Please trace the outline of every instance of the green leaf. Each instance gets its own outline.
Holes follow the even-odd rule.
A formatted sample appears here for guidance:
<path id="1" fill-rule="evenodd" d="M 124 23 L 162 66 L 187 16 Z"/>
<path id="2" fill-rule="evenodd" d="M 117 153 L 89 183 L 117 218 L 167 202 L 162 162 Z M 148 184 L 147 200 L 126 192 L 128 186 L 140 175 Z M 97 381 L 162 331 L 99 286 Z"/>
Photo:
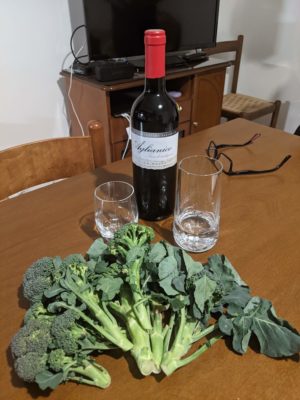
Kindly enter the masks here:
<path id="1" fill-rule="evenodd" d="M 53 286 L 46 290 L 44 292 L 45 297 L 50 298 L 54 297 L 65 291 L 58 283 L 57 283 L 53 285 Z"/>
<path id="2" fill-rule="evenodd" d="M 97 285 L 97 289 L 102 291 L 102 300 L 107 301 L 113 300 L 113 299 L 120 291 L 120 289 L 124 281 L 120 278 L 106 277 L 101 277 L 98 281 Z"/>
<path id="3" fill-rule="evenodd" d="M 96 262 L 95 269 L 95 273 L 101 274 L 106 272 L 107 270 L 108 264 L 109 263 L 103 260 L 99 260 L 101 261 Z"/>
<path id="4" fill-rule="evenodd" d="M 185 293 L 186 292 L 185 287 L 185 280 L 186 278 L 184 274 L 181 274 L 172 279 L 172 285 L 177 291 L 181 293 Z"/>
<path id="5" fill-rule="evenodd" d="M 163 279 L 171 275 L 173 277 L 177 276 L 178 274 L 177 262 L 174 256 L 168 256 L 162 260 L 159 264 L 158 269 L 158 274 L 160 279 Z"/>
<path id="6" fill-rule="evenodd" d="M 37 375 L 35 379 L 36 382 L 42 391 L 48 388 L 53 389 L 55 389 L 63 380 L 63 372 L 60 372 L 55 374 L 47 370 L 37 374 Z"/>
<path id="7" fill-rule="evenodd" d="M 231 319 L 228 318 L 224 315 L 222 315 L 218 320 L 218 326 L 221 332 L 225 334 L 226 335 L 230 336 L 232 333 L 233 329 L 233 325 Z"/>
<path id="8" fill-rule="evenodd" d="M 277 317 L 270 301 L 263 299 L 255 298 L 261 300 L 257 305 L 256 313 L 253 316 L 253 332 L 256 336 L 259 342 L 261 352 L 271 357 L 277 357 L 290 356 L 296 353 L 300 352 L 300 336 L 296 330 L 286 321 Z"/>
<path id="9" fill-rule="evenodd" d="M 194 261 L 192 257 L 187 253 L 183 250 L 182 249 L 182 254 L 186 269 L 187 273 L 187 278 L 189 278 L 196 274 L 199 274 L 203 269 L 203 267 L 201 263 L 197 261 Z"/>
<path id="10" fill-rule="evenodd" d="M 207 275 L 204 275 L 193 284 L 195 285 L 194 294 L 195 302 L 200 311 L 203 312 L 204 310 L 205 303 L 209 300 L 210 300 L 217 286 L 217 283 L 209 278 Z"/>
<path id="11" fill-rule="evenodd" d="M 271 357 L 279 357 L 290 356 L 300 351 L 300 337 L 298 333 L 288 322 L 277 317 L 270 301 L 262 299 L 258 297 L 253 297 L 248 303 L 245 308 L 243 314 L 233 319 L 233 348 L 240 353 L 244 353 L 247 349 L 248 344 L 251 334 L 254 333 L 258 340 L 261 352 Z"/>
<path id="12" fill-rule="evenodd" d="M 104 253 L 108 246 L 105 244 L 102 238 L 97 238 L 90 247 L 88 251 L 87 250 L 87 254 L 91 260 L 92 259 L 93 259 L 97 261 L 100 256 Z"/>
<path id="13" fill-rule="evenodd" d="M 236 286 L 232 291 L 221 299 L 221 303 L 225 305 L 226 303 L 227 305 L 227 310 L 229 314 L 233 316 L 238 313 L 241 313 L 243 309 L 247 304 L 251 298 L 250 294 L 249 293 L 249 288 L 247 287 Z"/>
<path id="14" fill-rule="evenodd" d="M 61 257 L 57 256 L 53 258 L 53 264 L 56 268 L 60 268 L 61 264 L 62 264 L 62 260 Z"/>
<path id="15" fill-rule="evenodd" d="M 167 254 L 165 246 L 160 242 L 156 243 L 152 246 L 148 256 L 149 257 L 149 261 L 155 263 L 160 263 L 166 255 Z"/>
<path id="16" fill-rule="evenodd" d="M 187 297 L 177 296 L 174 298 L 169 298 L 169 304 L 170 304 L 174 312 L 181 310 L 180 309 L 184 307 L 188 304 L 188 299 Z"/>
<path id="17" fill-rule="evenodd" d="M 223 287 L 225 294 L 229 293 L 236 285 L 243 286 L 247 286 L 245 282 L 242 280 L 237 272 L 226 257 L 222 255 L 216 254 L 208 258 L 208 262 L 207 266 L 213 274 L 214 278 L 217 282 L 220 282 Z"/>

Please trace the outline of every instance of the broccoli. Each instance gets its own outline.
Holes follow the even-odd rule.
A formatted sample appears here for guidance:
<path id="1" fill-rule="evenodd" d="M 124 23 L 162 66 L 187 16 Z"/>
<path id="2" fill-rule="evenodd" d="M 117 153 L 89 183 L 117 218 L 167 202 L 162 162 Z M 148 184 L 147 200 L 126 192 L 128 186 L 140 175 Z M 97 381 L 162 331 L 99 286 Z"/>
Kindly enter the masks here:
<path id="1" fill-rule="evenodd" d="M 46 308 L 49 309 L 49 307 L 53 309 L 59 305 L 60 309 L 72 309 L 77 312 L 89 324 L 92 331 L 103 337 L 112 344 L 105 345 L 105 348 L 119 347 L 126 351 L 132 348 L 132 343 L 128 340 L 126 335 L 120 327 L 105 305 L 100 303 L 98 296 L 94 291 L 88 280 L 90 272 L 88 264 L 82 255 L 78 254 L 73 254 L 62 260 L 58 257 L 53 258 L 47 257 L 38 260 L 30 266 L 24 276 L 23 283 L 23 289 L 24 295 L 33 305 L 38 302 L 38 305 L 32 308 L 25 317 L 25 320 L 39 318 L 39 313 L 44 314 L 44 318 L 47 318 Z M 97 349 L 97 342 L 85 339 L 86 345 L 89 341 L 91 348 Z M 82 312 L 82 309 L 87 307 L 92 315 L 91 317 Z M 52 301 L 54 305 L 48 304 Z M 100 347 L 103 349 L 103 342 Z"/>
<path id="2" fill-rule="evenodd" d="M 52 286 L 55 281 L 59 279 L 59 275 L 56 263 L 59 258 L 44 257 L 34 262 L 28 269 L 24 275 L 23 280 L 23 293 L 26 298 L 32 303 L 41 301 L 44 295 L 45 290 Z"/>
<path id="3" fill-rule="evenodd" d="M 113 346 L 108 342 L 100 341 L 86 328 L 78 323 L 79 315 L 74 311 L 69 309 L 62 314 L 55 317 L 51 326 L 51 333 L 54 339 L 56 347 L 62 349 L 68 355 L 75 354 L 79 351 L 88 353 L 95 350 L 100 351 L 113 348 Z"/>
<path id="4" fill-rule="evenodd" d="M 141 277 L 144 260 L 150 248 L 150 243 L 154 237 L 154 233 L 152 228 L 145 226 L 131 223 L 125 225 L 115 233 L 114 237 L 108 244 L 106 249 L 99 240 L 95 241 L 88 253 L 92 255 L 96 263 L 94 278 L 96 286 L 103 298 L 107 298 L 107 293 L 112 293 L 112 297 L 116 300 L 108 302 L 108 306 L 118 314 L 124 321 L 131 340 L 134 347 L 130 350 L 137 363 L 140 372 L 144 375 L 148 375 L 153 372 L 158 373 L 160 369 L 160 361 L 155 360 L 156 357 L 152 351 L 152 342 L 156 344 L 158 340 L 157 335 L 162 334 L 162 322 L 160 333 L 157 324 L 158 318 L 152 320 L 148 298 L 144 293 L 141 283 L 142 279 Z M 100 271 L 96 279 L 97 271 Z M 121 286 L 118 281 L 122 282 Z"/>
<path id="5" fill-rule="evenodd" d="M 43 372 L 46 368 L 47 358 L 47 354 L 40 354 L 37 352 L 29 352 L 17 358 L 14 364 L 15 370 L 18 376 L 26 382 L 35 382 L 35 379 L 38 374 Z"/>
<path id="6" fill-rule="evenodd" d="M 49 314 L 48 310 L 44 307 L 43 303 L 39 301 L 40 302 L 33 303 L 30 308 L 26 311 L 26 313 L 24 317 L 24 322 L 26 323 L 32 320 L 38 319 L 41 320 L 41 319 L 51 321 L 53 320 L 54 316 L 53 314 Z"/>
<path id="7" fill-rule="evenodd" d="M 114 237 L 109 244 L 109 252 L 117 257 L 123 265 L 123 271 L 127 276 L 127 281 L 131 289 L 134 302 L 133 309 L 137 319 L 143 328 L 148 331 L 152 330 L 151 319 L 149 313 L 146 307 L 147 298 L 143 293 L 141 286 L 141 269 L 144 259 L 145 254 L 150 248 L 150 243 L 154 237 L 154 232 L 152 228 L 147 226 L 131 223 L 125 225 L 115 233 Z"/>
<path id="8" fill-rule="evenodd" d="M 65 379 L 63 380 L 70 380 L 95 386 L 102 388 L 105 388 L 109 386 L 111 382 L 110 376 L 106 370 L 98 364 L 87 358 L 77 357 L 73 357 L 67 356 L 63 349 L 56 349 L 51 351 L 48 358 L 49 368 L 55 372 L 63 372 Z"/>
<path id="9" fill-rule="evenodd" d="M 82 349 L 80 339 L 76 345 L 75 338 L 81 328 L 84 333 L 86 330 L 75 323 L 76 319 L 70 311 L 58 316 L 53 315 L 53 321 L 45 320 L 42 313 L 40 318 L 30 319 L 25 324 L 13 338 L 11 344 L 11 350 L 15 360 L 14 365 L 17 375 L 26 382 L 35 382 L 43 389 L 50 388 L 54 389 L 57 385 L 64 381 L 70 380 L 103 388 L 109 386 L 110 382 L 110 377 L 108 373 L 104 368 L 97 364 L 87 355 L 91 350 Z M 69 336 L 64 340 L 58 340 L 58 336 L 62 334 L 63 327 Z M 68 347 L 67 340 L 74 344 L 72 348 Z M 67 354 L 64 348 L 71 350 L 72 354 Z M 74 331 L 74 337 L 72 337 L 72 328 Z"/>
<path id="10" fill-rule="evenodd" d="M 12 353 L 15 357 L 19 357 L 26 354 L 31 352 L 35 352 L 38 354 L 44 354 L 47 350 L 52 341 L 52 337 L 50 332 L 50 328 L 51 324 L 49 322 L 42 320 L 31 320 L 23 326 L 13 338 L 11 344 Z"/>
<path id="11" fill-rule="evenodd" d="M 133 248 L 138 247 L 142 247 L 149 244 L 154 238 L 154 232 L 152 228 L 148 226 L 133 223 L 129 223 L 122 226 L 115 234 L 113 239 L 109 243 L 109 249 L 110 253 L 120 257 L 126 262 L 128 251 Z"/>
<path id="12" fill-rule="evenodd" d="M 50 299 L 55 301 L 47 307 L 51 309 L 69 309 L 74 311 L 89 325 L 91 330 L 99 334 L 114 345 L 125 351 L 132 349 L 132 344 L 115 319 L 106 306 L 105 302 L 101 302 L 98 295 L 90 283 L 89 278 L 90 271 L 88 265 L 84 262 L 68 264 L 63 262 L 64 267 L 61 272 L 62 276 L 58 283 L 54 284 L 53 288 L 48 288 L 46 295 Z M 87 308 L 89 312 L 84 313 L 80 310 Z M 90 312 L 91 317 L 88 316 Z"/>

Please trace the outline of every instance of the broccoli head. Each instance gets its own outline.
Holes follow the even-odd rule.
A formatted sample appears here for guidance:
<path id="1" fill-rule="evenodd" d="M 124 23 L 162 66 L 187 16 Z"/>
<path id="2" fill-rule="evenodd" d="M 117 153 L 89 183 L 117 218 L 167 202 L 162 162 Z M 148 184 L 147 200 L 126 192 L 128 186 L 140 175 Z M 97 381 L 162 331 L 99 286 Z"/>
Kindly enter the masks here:
<path id="1" fill-rule="evenodd" d="M 47 361 L 47 354 L 40 354 L 36 352 L 28 352 L 15 360 L 14 366 L 17 374 L 20 378 L 27 382 L 34 382 L 37 375 L 45 370 Z"/>
<path id="2" fill-rule="evenodd" d="M 55 372 L 59 372 L 64 370 L 65 368 L 74 364 L 74 359 L 71 357 L 66 355 L 66 354 L 63 349 L 58 348 L 58 349 L 53 350 L 49 353 L 48 362 L 50 369 L 51 369 Z"/>
<path id="3" fill-rule="evenodd" d="M 51 329 L 51 333 L 54 339 L 56 346 L 64 351 L 67 355 L 74 354 L 78 351 L 80 345 L 80 339 L 83 339 L 88 336 L 87 330 L 76 322 L 78 318 L 77 314 L 72 310 L 68 310 L 63 313 L 55 318 L 52 324 Z"/>
<path id="4" fill-rule="evenodd" d="M 39 302 L 32 304 L 30 308 L 27 311 L 24 317 L 24 322 L 26 323 L 30 321 L 30 320 L 37 319 L 41 320 L 41 319 L 45 320 L 52 321 L 54 317 L 54 315 L 48 312 L 48 311 L 44 306 L 42 302 Z"/>
<path id="5" fill-rule="evenodd" d="M 11 348 L 12 352 L 15 357 L 19 357 L 24 355 L 27 353 L 34 352 L 38 354 L 42 354 L 46 353 L 47 349 L 52 343 L 52 337 L 50 332 L 50 328 L 51 324 L 47 321 L 42 320 L 35 320 L 33 319 L 23 326 L 13 338 L 11 344 Z"/>
<path id="6" fill-rule="evenodd" d="M 129 250 L 135 247 L 141 247 L 149 244 L 154 238 L 154 232 L 151 227 L 134 223 L 130 223 L 122 226 L 115 234 L 113 239 L 109 243 L 109 249 L 110 253 L 114 255 L 119 256 L 126 260 L 126 256 Z"/>
<path id="7" fill-rule="evenodd" d="M 28 269 L 25 273 L 23 279 L 23 292 L 25 297 L 32 303 L 38 302 L 42 299 L 45 290 L 52 286 L 53 282 L 53 277 L 56 270 L 54 263 L 52 258 L 48 257 L 44 257 L 34 262 Z"/>

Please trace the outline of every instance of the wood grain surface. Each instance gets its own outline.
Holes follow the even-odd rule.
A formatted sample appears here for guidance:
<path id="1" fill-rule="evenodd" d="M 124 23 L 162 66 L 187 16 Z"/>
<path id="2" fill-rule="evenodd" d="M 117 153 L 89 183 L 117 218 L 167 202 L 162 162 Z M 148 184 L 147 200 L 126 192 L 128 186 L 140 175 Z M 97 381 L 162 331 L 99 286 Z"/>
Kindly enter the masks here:
<path id="1" fill-rule="evenodd" d="M 0 318 L 1 323 L 0 346 L 0 399 L 10 399 L 19 400 L 48 398 L 52 400 L 72 399 L 77 400 L 90 399 L 150 400 L 155 399 L 189 400 L 193 399 L 218 400 L 298 400 L 300 396 L 300 373 L 298 356 L 280 360 L 268 358 L 258 353 L 255 345 L 243 356 L 235 354 L 227 341 L 221 340 L 193 363 L 177 371 L 170 377 L 159 376 L 141 377 L 129 356 L 124 357 L 117 353 L 98 356 L 98 361 L 109 370 L 113 382 L 108 389 L 102 390 L 72 383 L 63 384 L 54 391 L 42 392 L 34 385 L 24 384 L 13 372 L 9 344 L 12 337 L 19 328 L 27 306 L 20 289 L 23 273 L 32 262 L 43 256 L 66 255 L 73 252 L 85 252 L 97 235 L 94 229 L 93 212 L 93 192 L 96 185 L 111 179 L 131 180 L 131 160 L 127 159 L 106 166 L 91 173 L 86 173 L 0 203 L 0 252 L 1 256 L 0 277 Z M 287 153 L 293 156 L 279 171 L 259 176 L 222 177 L 223 183 L 220 238 L 213 250 L 193 256 L 203 262 L 212 253 L 222 253 L 226 255 L 252 289 L 252 293 L 271 300 L 279 316 L 283 317 L 300 330 L 300 276 L 299 272 L 300 248 L 300 138 L 280 131 L 241 119 L 237 119 L 180 140 L 179 157 L 203 152 L 211 138 L 218 143 L 237 143 L 245 141 L 258 131 L 262 134 L 261 138 L 246 148 L 226 150 L 234 161 L 235 168 L 267 168 L 277 164 Z M 151 223 L 157 234 L 157 239 L 163 238 L 173 243 L 171 230 L 172 218 L 157 223 Z"/>

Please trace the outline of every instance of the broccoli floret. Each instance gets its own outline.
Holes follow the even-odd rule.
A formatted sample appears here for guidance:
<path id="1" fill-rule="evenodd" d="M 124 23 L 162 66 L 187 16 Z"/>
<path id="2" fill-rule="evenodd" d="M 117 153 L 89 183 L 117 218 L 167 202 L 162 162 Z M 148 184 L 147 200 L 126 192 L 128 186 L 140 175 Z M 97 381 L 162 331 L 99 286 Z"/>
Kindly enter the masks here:
<path id="1" fill-rule="evenodd" d="M 11 348 L 12 352 L 15 357 L 19 357 L 27 353 L 34 352 L 38 354 L 44 354 L 52 342 L 52 337 L 50 332 L 50 328 L 51 324 L 47 321 L 36 320 L 32 319 L 25 325 L 19 330 L 12 340 L 11 344 Z"/>
<path id="2" fill-rule="evenodd" d="M 25 297 L 32 303 L 39 302 L 43 297 L 44 291 L 52 285 L 53 281 L 53 275 L 55 268 L 52 257 L 45 257 L 38 260 L 31 265 L 28 269 L 24 275 L 23 282 L 23 292 Z"/>
<path id="3" fill-rule="evenodd" d="M 66 355 L 66 354 L 63 349 L 57 348 L 59 349 L 52 350 L 49 355 L 48 359 L 49 367 L 55 372 L 59 372 L 63 370 L 68 366 L 70 366 L 74 363 L 74 359 L 71 357 Z"/>
<path id="4" fill-rule="evenodd" d="M 80 254 L 72 254 L 64 258 L 62 265 L 65 266 L 72 264 L 78 264 L 85 263 L 85 261 L 84 257 Z"/>
<path id="5" fill-rule="evenodd" d="M 31 320 L 39 319 L 39 320 L 43 319 L 44 320 L 52 321 L 54 317 L 54 315 L 49 313 L 47 309 L 44 306 L 42 302 L 39 302 L 32 304 L 30 308 L 27 311 L 24 317 L 24 322 L 26 323 L 30 321 Z"/>
<path id="6" fill-rule="evenodd" d="M 36 352 L 29 352 L 16 359 L 14 364 L 15 370 L 18 376 L 22 379 L 27 382 L 34 382 L 37 375 L 45 370 L 46 366 L 47 358 L 47 354 L 40 354 Z"/>
<path id="7" fill-rule="evenodd" d="M 76 313 L 71 310 L 67 310 L 62 314 L 56 317 L 53 322 L 51 328 L 51 332 L 55 340 L 57 347 L 63 349 L 66 354 L 75 354 L 79 347 L 79 339 L 84 338 L 88 334 L 86 330 L 81 326 L 75 323 L 77 319 Z"/>
<path id="8" fill-rule="evenodd" d="M 154 238 L 154 232 L 152 228 L 148 226 L 133 223 L 129 223 L 121 227 L 115 234 L 113 239 L 109 243 L 109 249 L 110 253 L 115 255 L 120 256 L 125 260 L 129 250 L 135 247 L 141 247 L 145 245 L 149 245 Z"/>

